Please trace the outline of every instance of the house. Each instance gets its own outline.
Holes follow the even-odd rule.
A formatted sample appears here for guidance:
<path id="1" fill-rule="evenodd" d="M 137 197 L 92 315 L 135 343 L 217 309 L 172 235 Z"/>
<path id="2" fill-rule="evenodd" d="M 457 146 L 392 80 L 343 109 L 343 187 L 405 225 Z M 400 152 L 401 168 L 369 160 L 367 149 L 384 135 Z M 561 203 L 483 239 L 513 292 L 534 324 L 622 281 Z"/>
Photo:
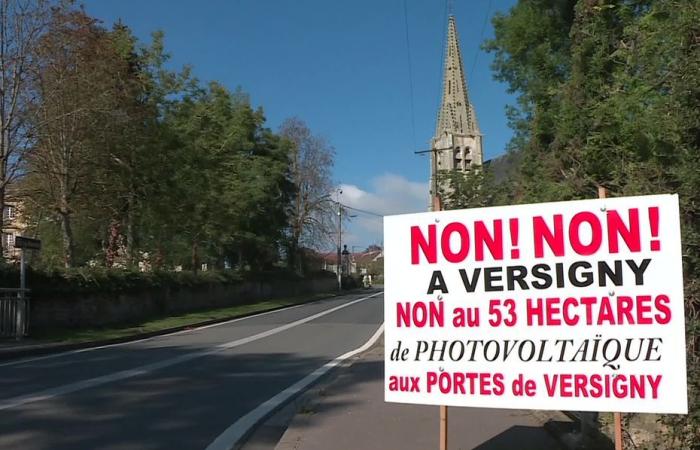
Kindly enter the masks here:
<path id="1" fill-rule="evenodd" d="M 340 263 L 347 267 L 348 275 L 358 275 L 371 274 L 375 275 L 383 273 L 383 249 L 377 246 L 370 246 L 365 252 L 348 252 L 345 257 L 346 261 Z M 320 253 L 321 265 L 321 269 L 337 273 L 337 252 Z"/>
<path id="2" fill-rule="evenodd" d="M 3 210 L 2 233 L 2 249 L 4 260 L 13 261 L 19 260 L 20 256 L 20 250 L 14 247 L 15 237 L 23 235 L 27 227 L 26 223 L 23 220 L 21 212 L 22 208 L 21 200 L 7 199 Z"/>
<path id="3" fill-rule="evenodd" d="M 355 253 L 352 254 L 353 266 L 355 273 L 362 275 L 368 274 L 375 275 L 383 274 L 383 261 L 384 263 L 383 249 L 377 246 L 370 246 L 365 252 Z"/>

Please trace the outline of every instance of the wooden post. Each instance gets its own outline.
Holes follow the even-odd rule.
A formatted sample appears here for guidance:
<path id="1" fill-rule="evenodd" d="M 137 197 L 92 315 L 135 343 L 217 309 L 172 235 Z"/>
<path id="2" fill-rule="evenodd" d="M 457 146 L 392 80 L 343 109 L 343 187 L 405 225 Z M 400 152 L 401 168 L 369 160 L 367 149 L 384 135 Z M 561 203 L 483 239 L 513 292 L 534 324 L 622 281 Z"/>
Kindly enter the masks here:
<path id="1" fill-rule="evenodd" d="M 448 407 L 442 404 L 439 408 L 440 414 L 439 437 L 439 450 L 448 450 Z M 442 211 L 442 204 L 440 196 L 437 193 L 437 188 L 436 186 L 432 199 L 432 207 L 433 211 Z M 436 177 L 437 176 L 434 172 L 433 176 Z"/>
<path id="2" fill-rule="evenodd" d="M 433 211 L 442 211 L 442 204 L 441 199 L 440 197 L 436 195 L 437 196 L 433 196 L 432 201 L 432 207 Z"/>
<path id="3" fill-rule="evenodd" d="M 441 405 L 443 406 L 439 406 L 440 410 L 440 447 L 439 445 L 440 450 L 448 450 L 448 439 L 447 435 L 448 421 L 448 410 L 447 406 Z"/>
<path id="4" fill-rule="evenodd" d="M 622 422 L 621 413 L 617 412 L 613 412 L 614 422 L 614 430 L 615 450 L 623 450 Z M 598 186 L 598 198 L 603 199 L 607 197 L 607 189 L 601 186 Z"/>
<path id="5" fill-rule="evenodd" d="M 622 422 L 621 413 L 617 412 L 614 412 L 614 426 L 615 446 L 615 450 L 623 450 Z"/>

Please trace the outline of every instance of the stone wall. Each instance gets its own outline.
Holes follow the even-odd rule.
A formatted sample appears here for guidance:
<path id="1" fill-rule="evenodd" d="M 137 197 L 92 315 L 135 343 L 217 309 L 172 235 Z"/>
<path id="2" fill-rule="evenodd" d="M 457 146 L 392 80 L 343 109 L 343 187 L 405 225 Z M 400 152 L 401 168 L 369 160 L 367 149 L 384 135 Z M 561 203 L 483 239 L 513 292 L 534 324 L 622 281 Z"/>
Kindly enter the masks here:
<path id="1" fill-rule="evenodd" d="M 178 314 L 221 307 L 226 307 L 253 303 L 260 300 L 335 291 L 337 285 L 335 278 L 320 278 L 316 279 L 291 281 L 248 281 L 237 284 L 217 284 L 188 288 L 162 288 L 136 293 L 95 295 L 69 299 L 45 297 L 30 299 L 30 331 L 39 329 L 93 327 L 131 323 L 154 317 Z"/>

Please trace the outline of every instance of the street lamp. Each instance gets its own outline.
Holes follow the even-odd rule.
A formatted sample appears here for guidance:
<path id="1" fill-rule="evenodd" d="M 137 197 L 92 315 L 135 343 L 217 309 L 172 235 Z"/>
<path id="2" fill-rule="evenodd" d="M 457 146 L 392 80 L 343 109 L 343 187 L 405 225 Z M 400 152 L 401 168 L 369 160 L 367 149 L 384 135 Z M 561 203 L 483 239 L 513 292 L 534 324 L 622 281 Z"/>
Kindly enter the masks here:
<path id="1" fill-rule="evenodd" d="M 325 201 L 329 201 L 333 202 L 337 205 L 337 209 L 336 213 L 338 217 L 337 240 L 337 251 L 336 272 L 338 289 L 339 293 L 342 289 L 341 266 L 341 253 L 342 219 L 342 208 L 340 200 L 343 191 L 339 187 L 334 191 L 335 197 L 335 201 L 333 198 L 333 193 L 329 193 L 322 196 L 316 200 L 317 204 Z"/>
<path id="2" fill-rule="evenodd" d="M 337 275 L 338 291 L 342 292 L 342 273 L 341 269 L 342 265 L 342 254 L 341 250 L 342 246 L 342 220 L 343 210 L 340 198 L 343 192 L 339 187 L 335 191 L 335 202 L 337 206 L 338 226 L 337 244 L 336 275 Z M 332 199 L 332 194 L 327 194 L 318 199 L 319 202 L 327 199 Z M 345 215 L 350 218 L 357 217 L 356 215 Z"/>
<path id="3" fill-rule="evenodd" d="M 340 200 L 340 196 L 342 195 L 343 190 L 338 188 L 336 191 L 336 201 L 338 208 L 337 212 L 338 218 L 338 234 L 337 257 L 336 273 L 337 275 L 338 290 L 339 294 L 342 290 L 341 258 L 342 231 L 342 208 Z"/>

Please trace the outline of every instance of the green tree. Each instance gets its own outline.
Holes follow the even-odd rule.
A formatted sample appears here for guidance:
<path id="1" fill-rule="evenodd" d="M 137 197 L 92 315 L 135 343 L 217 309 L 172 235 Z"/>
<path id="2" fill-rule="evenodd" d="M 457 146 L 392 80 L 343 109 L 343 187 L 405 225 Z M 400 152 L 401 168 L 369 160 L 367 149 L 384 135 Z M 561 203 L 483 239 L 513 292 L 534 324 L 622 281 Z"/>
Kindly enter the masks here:
<path id="1" fill-rule="evenodd" d="M 700 5 L 694 0 L 631 1 L 595 0 L 564 2 L 541 0 L 522 0 L 507 14 L 494 18 L 495 38 L 484 45 L 496 54 L 494 66 L 497 77 L 509 83 L 512 90 L 519 94 L 517 107 L 510 112 L 517 133 L 511 147 L 520 159 L 511 200 L 516 202 L 561 200 L 593 197 L 597 186 L 604 186 L 614 196 L 674 192 L 679 193 L 683 233 L 686 306 L 690 414 L 686 416 L 662 416 L 658 440 L 645 444 L 655 448 L 700 448 L 700 358 L 699 354 L 700 274 L 700 197 Z"/>
<path id="2" fill-rule="evenodd" d="M 190 252 L 190 267 L 196 270 L 203 258 L 218 264 L 225 258 L 241 266 L 248 264 L 258 267 L 271 264 L 279 259 L 280 240 L 287 223 L 287 208 L 293 189 L 288 180 L 289 160 L 288 155 L 289 147 L 263 125 L 265 120 L 261 110 L 253 110 L 246 95 L 240 92 L 232 94 L 219 84 L 211 83 L 206 89 L 200 89 L 176 105 L 166 117 L 166 123 L 171 127 L 180 144 L 175 171 L 173 177 L 178 200 L 173 206 L 179 218 L 177 235 L 187 242 Z"/>
<path id="3" fill-rule="evenodd" d="M 25 186 L 29 188 L 29 198 L 60 225 L 64 267 L 72 267 L 76 262 L 75 216 L 88 209 L 95 186 L 101 182 L 93 176 L 102 163 L 104 154 L 96 150 L 108 145 L 112 137 L 120 131 L 119 122 L 121 86 L 119 79 L 127 67 L 117 53 L 107 32 L 81 11 L 54 9 L 47 31 L 41 38 L 36 55 L 40 62 L 33 81 L 37 94 L 32 110 L 36 141 L 28 157 L 28 175 Z"/>
<path id="4" fill-rule="evenodd" d="M 24 159 L 34 140 L 33 124 L 30 117 L 31 99 L 35 93 L 35 86 L 32 81 L 32 74 L 38 69 L 39 63 L 38 53 L 40 50 L 37 45 L 48 26 L 51 14 L 51 3 L 43 0 L 1 0 L 0 5 L 0 212 L 4 211 L 7 198 L 12 185 L 21 175 L 24 169 Z M 4 214 L 0 214 L 0 228 L 3 228 Z M 54 8 L 63 8 L 64 4 L 58 3 Z"/>
<path id="5" fill-rule="evenodd" d="M 456 209 L 474 208 L 487 206 L 491 204 L 491 193 L 486 187 L 487 176 L 483 170 L 475 170 L 467 173 L 463 173 L 458 171 L 442 171 L 438 173 L 438 182 L 441 188 L 439 193 L 443 203 L 443 209 L 449 210 Z"/>

